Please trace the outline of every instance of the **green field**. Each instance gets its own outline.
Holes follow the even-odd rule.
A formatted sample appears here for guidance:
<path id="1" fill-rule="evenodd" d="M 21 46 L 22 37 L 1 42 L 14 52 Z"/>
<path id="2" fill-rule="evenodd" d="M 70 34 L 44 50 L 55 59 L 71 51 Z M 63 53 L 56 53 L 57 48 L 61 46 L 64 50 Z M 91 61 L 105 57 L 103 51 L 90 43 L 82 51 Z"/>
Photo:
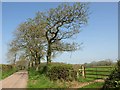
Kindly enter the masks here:
<path id="1" fill-rule="evenodd" d="M 104 76 L 106 75 L 110 75 L 111 72 L 115 69 L 113 65 L 112 67 L 107 66 L 104 66 L 100 67 L 95 67 L 97 68 L 90 67 L 85 69 L 86 77 L 87 78 L 82 78 L 82 76 L 80 76 L 79 81 L 80 82 L 89 82 L 93 81 L 97 79 L 104 79 L 108 77 L 109 76 Z M 82 87 L 85 88 L 101 88 L 104 84 L 104 82 L 94 82 L 96 83 L 90 84 L 89 85 Z M 103 75 L 103 76 L 102 77 L 102 75 Z"/>
<path id="2" fill-rule="evenodd" d="M 104 66 L 100 67 L 90 68 L 86 68 L 86 78 L 93 78 L 100 79 L 98 78 L 103 79 L 107 78 L 107 77 L 111 72 L 112 71 L 114 70 L 114 67 Z"/>
<path id="3" fill-rule="evenodd" d="M 109 75 L 114 69 L 114 67 L 112 66 L 101 66 L 103 67 L 98 67 L 92 68 L 94 67 L 85 68 L 85 71 L 86 75 L 85 73 L 86 78 L 82 78 L 82 77 L 80 74 L 79 82 L 86 82 L 93 81 L 97 79 L 104 79 L 108 77 L 108 76 L 105 75 Z"/>

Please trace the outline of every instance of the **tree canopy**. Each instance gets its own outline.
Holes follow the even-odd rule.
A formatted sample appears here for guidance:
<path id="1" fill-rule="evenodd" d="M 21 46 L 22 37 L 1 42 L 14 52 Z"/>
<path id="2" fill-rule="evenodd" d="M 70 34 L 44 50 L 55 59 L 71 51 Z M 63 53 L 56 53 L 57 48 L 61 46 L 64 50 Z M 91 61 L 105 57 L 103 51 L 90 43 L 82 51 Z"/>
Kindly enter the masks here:
<path id="1" fill-rule="evenodd" d="M 22 55 L 26 57 L 31 63 L 35 62 L 35 66 L 36 65 L 40 64 L 41 60 L 41 59 L 45 59 L 46 56 L 47 62 L 48 63 L 49 63 L 53 60 L 51 58 L 58 52 L 70 51 L 74 51 L 79 49 L 81 47 L 75 42 L 66 42 L 64 41 L 70 38 L 71 38 L 80 32 L 81 27 L 86 24 L 87 24 L 88 18 L 88 5 L 87 3 L 83 3 L 77 2 L 78 3 L 73 3 L 71 4 L 67 3 L 63 3 L 58 6 L 59 7 L 49 9 L 48 11 L 42 12 L 37 12 L 35 17 L 34 18 L 30 18 L 24 22 L 19 25 L 17 29 L 14 33 L 14 39 L 11 43 L 10 47 L 9 52 L 14 54 L 21 53 L 23 53 L 19 55 Z"/>

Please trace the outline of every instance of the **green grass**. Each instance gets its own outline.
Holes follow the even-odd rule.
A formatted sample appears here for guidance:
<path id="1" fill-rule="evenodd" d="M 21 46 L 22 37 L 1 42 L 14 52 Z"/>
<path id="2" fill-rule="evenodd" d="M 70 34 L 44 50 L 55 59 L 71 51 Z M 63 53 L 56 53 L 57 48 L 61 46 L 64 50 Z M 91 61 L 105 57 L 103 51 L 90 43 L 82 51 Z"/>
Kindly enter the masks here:
<path id="1" fill-rule="evenodd" d="M 106 78 L 108 76 L 101 76 L 104 75 L 109 75 L 110 74 L 113 69 L 114 71 L 114 68 L 104 67 L 100 67 L 98 68 L 86 68 L 86 73 L 86 77 L 90 77 L 90 76 L 94 78 Z M 90 74 L 102 74 L 100 75 L 88 75 Z M 88 70 L 95 70 L 93 71 L 87 71 Z M 105 72 L 100 72 L 103 71 Z"/>
<path id="2" fill-rule="evenodd" d="M 81 77 L 77 80 L 80 82 L 87 82 L 94 81 L 96 79 L 94 78 L 85 78 Z"/>
<path id="3" fill-rule="evenodd" d="M 85 71 L 86 69 L 85 73 L 86 71 L 86 78 L 83 78 L 81 75 L 78 81 L 81 82 L 88 82 L 96 80 L 98 78 L 102 78 L 103 79 L 107 78 L 107 76 L 97 75 L 88 75 L 91 74 L 100 74 L 109 75 L 110 74 L 113 69 L 114 71 L 114 68 L 104 67 L 101 67 L 97 68 L 86 68 Z M 99 72 L 101 71 L 110 71 L 108 72 Z M 87 71 L 87 70 L 95 70 L 93 71 Z"/>
<path id="4" fill-rule="evenodd" d="M 11 75 L 16 72 L 16 69 L 14 67 L 13 69 L 5 71 L 0 72 L 2 73 L 1 76 L 2 74 L 1 79 L 3 79 Z"/>
<path id="5" fill-rule="evenodd" d="M 83 87 L 81 88 L 102 88 L 102 87 L 104 83 L 105 82 L 95 82 L 97 83 L 93 83 Z"/>
<path id="6" fill-rule="evenodd" d="M 43 75 L 39 75 L 31 77 L 28 83 L 28 87 L 31 88 L 45 88 L 46 87 L 51 88 L 57 86 L 53 84 L 55 83 L 52 82 L 47 78 Z"/>
<path id="7" fill-rule="evenodd" d="M 29 77 L 28 84 L 28 88 L 66 88 L 67 87 L 65 82 L 55 81 L 50 81 L 50 79 L 43 74 L 41 74 L 37 72 L 34 70 L 29 70 Z"/>
<path id="8" fill-rule="evenodd" d="M 0 80 L 1 80 L 11 75 L 17 71 L 17 69 L 16 68 L 12 66 L 13 67 L 10 67 L 11 65 L 0 64 Z"/>
<path id="9" fill-rule="evenodd" d="M 2 78 L 2 64 L 0 64 L 0 81 Z"/>

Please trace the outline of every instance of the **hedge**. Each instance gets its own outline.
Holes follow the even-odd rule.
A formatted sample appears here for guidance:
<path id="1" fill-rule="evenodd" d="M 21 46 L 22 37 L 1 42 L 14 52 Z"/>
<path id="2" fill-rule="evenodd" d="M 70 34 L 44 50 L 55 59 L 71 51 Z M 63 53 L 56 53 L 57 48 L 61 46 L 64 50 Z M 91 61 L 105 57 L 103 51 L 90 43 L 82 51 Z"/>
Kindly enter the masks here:
<path id="1" fill-rule="evenodd" d="M 105 83 L 103 87 L 104 90 L 106 90 L 108 88 L 119 88 L 120 90 L 120 60 L 118 60 L 117 65 L 117 66 L 113 72 L 112 70 L 112 72 L 109 76 L 105 81 Z"/>
<path id="2" fill-rule="evenodd" d="M 47 71 L 46 75 L 51 79 L 49 80 L 59 80 L 57 79 L 62 80 L 71 81 L 76 79 L 77 77 L 77 72 L 74 70 L 72 65 L 66 64 L 56 64 L 58 65 L 53 64 L 55 65 L 50 65 L 47 67 Z"/>
<path id="3" fill-rule="evenodd" d="M 48 66 L 46 63 L 42 63 L 38 66 L 37 67 L 38 67 L 37 72 L 39 72 L 39 74 L 43 74 L 47 76 L 47 78 L 48 76 L 50 80 L 59 80 L 72 81 L 77 79 L 77 71 L 75 67 L 73 67 L 75 66 L 71 64 L 59 63 L 50 63 Z M 36 67 L 35 68 L 34 66 L 34 70 L 37 70 L 35 69 Z"/>

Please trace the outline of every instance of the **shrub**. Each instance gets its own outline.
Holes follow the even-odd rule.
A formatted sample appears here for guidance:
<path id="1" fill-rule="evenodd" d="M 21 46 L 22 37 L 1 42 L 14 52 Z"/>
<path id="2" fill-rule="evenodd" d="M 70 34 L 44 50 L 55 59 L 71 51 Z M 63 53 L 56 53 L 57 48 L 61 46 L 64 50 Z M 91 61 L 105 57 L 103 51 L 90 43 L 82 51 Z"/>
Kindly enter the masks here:
<path id="1" fill-rule="evenodd" d="M 38 67 L 38 72 L 41 74 L 46 74 L 47 70 L 47 65 L 45 63 L 41 63 Z"/>
<path id="2" fill-rule="evenodd" d="M 2 71 L 6 71 L 12 69 L 14 67 L 11 65 L 2 65 Z"/>
<path id="3" fill-rule="evenodd" d="M 104 83 L 103 89 L 112 88 L 119 88 L 120 90 L 120 60 L 118 60 L 117 65 L 117 66 L 113 72 L 112 70 L 112 72 L 106 80 L 105 81 L 105 85 Z"/>
<path id="4" fill-rule="evenodd" d="M 51 65 L 50 65 L 46 68 L 48 69 L 47 72 L 47 76 L 52 80 L 59 80 L 57 79 L 62 80 L 70 81 L 69 80 L 71 81 L 75 79 L 76 79 L 77 75 L 76 77 L 77 73 L 75 70 L 74 70 L 72 65 L 66 64 L 56 64 L 58 65 L 53 64 Z"/>

